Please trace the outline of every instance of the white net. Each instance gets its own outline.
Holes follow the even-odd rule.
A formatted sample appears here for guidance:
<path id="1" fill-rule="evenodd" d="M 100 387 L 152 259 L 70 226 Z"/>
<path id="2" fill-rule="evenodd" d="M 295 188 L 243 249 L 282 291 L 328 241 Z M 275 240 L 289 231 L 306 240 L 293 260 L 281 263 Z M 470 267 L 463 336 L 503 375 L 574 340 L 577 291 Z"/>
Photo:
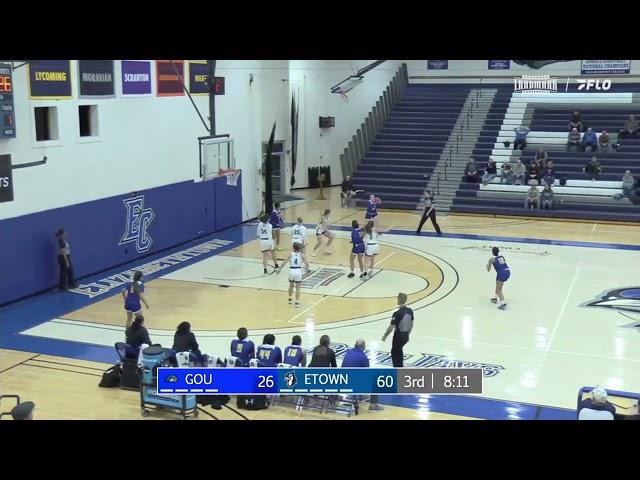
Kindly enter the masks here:
<path id="1" fill-rule="evenodd" d="M 237 186 L 237 183 L 239 176 L 240 178 L 241 170 L 220 170 L 220 175 L 224 175 L 226 178 L 226 184 L 232 186 Z"/>

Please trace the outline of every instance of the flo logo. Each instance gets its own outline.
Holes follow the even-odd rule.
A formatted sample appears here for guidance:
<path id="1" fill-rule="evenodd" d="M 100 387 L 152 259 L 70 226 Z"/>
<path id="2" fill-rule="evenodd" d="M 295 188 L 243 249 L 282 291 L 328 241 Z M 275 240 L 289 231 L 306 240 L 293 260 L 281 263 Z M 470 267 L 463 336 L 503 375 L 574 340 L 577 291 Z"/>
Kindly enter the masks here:
<path id="1" fill-rule="evenodd" d="M 144 197 L 143 195 L 123 200 L 127 210 L 125 228 L 125 232 L 119 244 L 120 245 L 135 242 L 135 246 L 138 253 L 142 253 L 147 251 L 151 248 L 152 240 L 147 231 L 151 223 L 155 216 L 153 209 L 149 208 L 144 208 Z"/>
<path id="2" fill-rule="evenodd" d="M 578 91 L 582 90 L 587 91 L 593 89 L 593 90 L 604 91 L 610 90 L 611 86 L 611 80 L 606 79 L 601 82 L 600 79 L 577 79 L 578 85 Z"/>
<path id="3" fill-rule="evenodd" d="M 606 291 L 601 294 L 595 299 L 580 305 L 583 307 L 596 307 L 611 310 L 628 319 L 632 320 L 632 322 L 623 326 L 629 328 L 640 328 L 640 287 L 637 286 L 633 287 L 619 288 Z"/>

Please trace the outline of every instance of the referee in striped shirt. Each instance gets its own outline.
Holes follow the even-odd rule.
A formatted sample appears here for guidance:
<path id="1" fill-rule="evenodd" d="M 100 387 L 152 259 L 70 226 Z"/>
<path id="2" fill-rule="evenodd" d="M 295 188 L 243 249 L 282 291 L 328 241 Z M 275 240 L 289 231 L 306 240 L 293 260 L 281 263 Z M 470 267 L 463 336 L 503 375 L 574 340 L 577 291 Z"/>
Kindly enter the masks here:
<path id="1" fill-rule="evenodd" d="M 424 224 L 427 218 L 431 218 L 430 219 L 436 231 L 437 235 L 442 235 L 441 230 L 436 220 L 435 201 L 432 192 L 429 190 L 425 190 L 425 205 L 422 216 L 421 220 L 417 229 L 416 234 L 419 235 Z"/>

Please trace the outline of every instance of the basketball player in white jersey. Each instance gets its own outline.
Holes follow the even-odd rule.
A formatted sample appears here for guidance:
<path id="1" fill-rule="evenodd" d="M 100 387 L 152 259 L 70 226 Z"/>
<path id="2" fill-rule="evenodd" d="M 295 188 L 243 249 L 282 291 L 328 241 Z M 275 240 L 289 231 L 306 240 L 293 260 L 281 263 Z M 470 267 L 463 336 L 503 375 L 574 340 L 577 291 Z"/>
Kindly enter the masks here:
<path id="1" fill-rule="evenodd" d="M 305 247 L 306 232 L 306 228 L 303 223 L 303 217 L 297 217 L 297 223 L 293 225 L 291 229 L 291 233 L 292 245 L 297 243 L 301 246 L 301 250 L 304 251 Z"/>
<path id="2" fill-rule="evenodd" d="M 261 250 L 263 259 L 263 264 L 264 274 L 267 274 L 267 261 L 270 257 L 273 261 L 275 270 L 278 268 L 276 257 L 274 250 L 274 242 L 272 234 L 272 226 L 269 222 L 270 216 L 266 214 L 260 218 L 260 222 L 257 229 L 257 235 L 260 241 Z"/>
<path id="3" fill-rule="evenodd" d="M 292 304 L 292 296 L 294 285 L 296 290 L 295 304 L 294 305 L 297 309 L 300 305 L 300 288 L 305 271 L 309 271 L 309 264 L 304 254 L 301 250 L 301 245 L 298 243 L 293 243 L 293 251 L 285 260 L 277 270 L 276 273 L 279 274 L 286 264 L 290 262 L 289 273 L 289 294 L 288 303 Z"/>
<path id="4" fill-rule="evenodd" d="M 322 235 L 328 238 L 326 246 L 327 247 L 326 254 L 332 253 L 327 249 L 331 244 L 333 240 L 335 235 L 329 229 L 329 221 L 330 209 L 326 209 L 323 214 L 319 223 L 316 228 L 316 238 L 317 242 L 312 253 L 312 256 L 316 256 L 315 251 L 322 246 Z"/>
<path id="5" fill-rule="evenodd" d="M 370 277 L 373 273 L 374 261 L 379 252 L 378 238 L 380 233 L 376 228 L 373 221 L 369 221 L 365 226 L 364 229 L 365 257 L 365 268 L 369 264 L 368 276 Z M 362 275 L 367 276 L 367 271 Z"/>

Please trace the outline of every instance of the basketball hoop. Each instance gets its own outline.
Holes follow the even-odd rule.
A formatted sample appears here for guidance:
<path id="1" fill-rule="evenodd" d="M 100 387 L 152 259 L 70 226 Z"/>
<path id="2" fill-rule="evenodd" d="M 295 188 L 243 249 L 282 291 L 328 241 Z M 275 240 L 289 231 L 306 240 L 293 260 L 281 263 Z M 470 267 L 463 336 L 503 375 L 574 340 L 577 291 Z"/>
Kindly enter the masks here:
<path id="1" fill-rule="evenodd" d="M 240 177 L 241 171 L 240 169 L 220 169 L 219 172 L 220 176 L 226 176 L 226 184 L 230 186 L 237 186 L 237 182 L 239 177 Z"/>

